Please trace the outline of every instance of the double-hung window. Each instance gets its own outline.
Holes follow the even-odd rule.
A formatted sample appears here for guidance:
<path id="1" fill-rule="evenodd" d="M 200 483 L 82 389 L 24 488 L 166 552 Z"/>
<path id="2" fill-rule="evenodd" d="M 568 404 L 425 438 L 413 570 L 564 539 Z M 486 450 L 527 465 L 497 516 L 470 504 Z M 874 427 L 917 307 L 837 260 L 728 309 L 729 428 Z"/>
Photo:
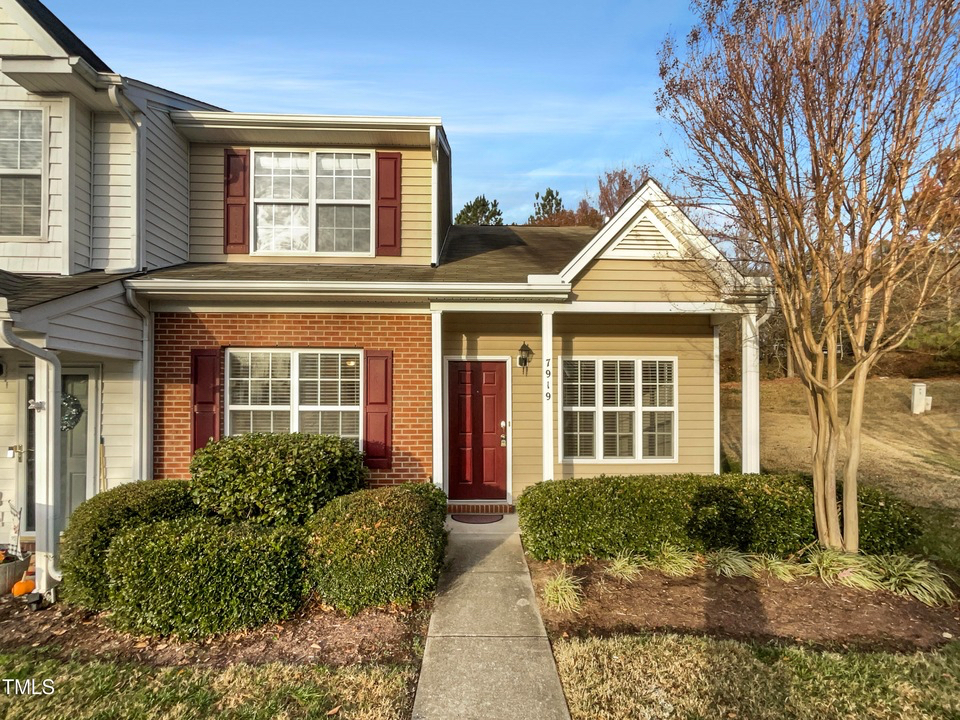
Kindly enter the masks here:
<path id="1" fill-rule="evenodd" d="M 297 432 L 331 434 L 354 440 L 359 445 L 361 438 L 361 353 L 357 350 L 292 350 L 228 349 L 227 354 L 227 433 L 236 435 L 251 432 Z"/>
<path id="2" fill-rule="evenodd" d="M 597 358 L 593 359 L 563 359 L 562 364 L 562 453 L 564 458 L 625 461 L 632 460 L 676 460 L 676 363 L 674 359 L 646 358 Z"/>
<path id="3" fill-rule="evenodd" d="M 0 110 L 0 236 L 15 237 L 39 237 L 41 233 L 42 199 L 42 137 L 43 113 L 39 110 L 5 110 Z"/>
<path id="4" fill-rule="evenodd" d="M 372 152 L 337 151 L 288 151 L 254 150 L 252 180 L 254 252 L 272 253 L 369 256 L 373 251 L 373 225 L 374 165 Z"/>

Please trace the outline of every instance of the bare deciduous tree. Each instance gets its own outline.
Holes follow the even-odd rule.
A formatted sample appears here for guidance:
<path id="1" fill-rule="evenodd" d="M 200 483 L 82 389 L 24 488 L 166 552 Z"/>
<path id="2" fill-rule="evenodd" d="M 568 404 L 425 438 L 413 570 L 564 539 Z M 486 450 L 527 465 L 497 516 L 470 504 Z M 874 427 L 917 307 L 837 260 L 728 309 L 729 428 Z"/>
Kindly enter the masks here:
<path id="1" fill-rule="evenodd" d="M 866 380 L 877 360 L 903 342 L 954 262 L 931 262 L 952 239 L 938 225 L 960 192 L 960 167 L 937 161 L 958 149 L 958 37 L 960 6 L 955 0 L 693 0 L 698 22 L 682 46 L 668 38 L 661 52 L 660 112 L 675 122 L 691 154 L 677 163 L 680 176 L 751 238 L 755 257 L 765 262 L 786 321 L 787 336 L 806 395 L 813 436 L 812 465 L 817 533 L 825 546 L 856 552 L 859 546 L 857 485 Z M 922 208 L 910 203 L 916 188 L 935 175 L 942 191 L 917 198 Z M 835 350 L 841 335 L 852 351 L 852 367 L 840 369 Z M 840 443 L 846 442 L 841 513 L 836 501 Z M 905 291 L 913 297 L 912 312 L 892 314 L 890 308 Z M 839 387 L 849 382 L 852 395 L 848 411 L 839 403 Z"/>

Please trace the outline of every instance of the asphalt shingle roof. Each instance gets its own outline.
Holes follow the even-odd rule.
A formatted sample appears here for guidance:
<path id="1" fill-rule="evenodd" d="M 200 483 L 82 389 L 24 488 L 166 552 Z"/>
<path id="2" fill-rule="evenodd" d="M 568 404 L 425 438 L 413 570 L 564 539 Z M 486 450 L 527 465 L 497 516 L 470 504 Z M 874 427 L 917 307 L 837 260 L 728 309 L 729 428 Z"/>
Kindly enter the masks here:
<path id="1" fill-rule="evenodd" d="M 272 263 L 189 263 L 146 273 L 146 278 L 193 280 L 267 281 L 271 280 L 351 282 L 416 282 L 431 283 L 460 282 L 523 283 L 530 274 L 555 274 L 560 272 L 592 238 L 596 232 L 593 228 L 567 227 L 487 226 L 452 226 L 437 268 L 426 265 L 374 264 L 353 265 L 312 262 L 284 264 Z"/>
<path id="2" fill-rule="evenodd" d="M 20 311 L 53 300 L 131 277 L 137 273 L 123 274 L 107 274 L 101 271 L 92 271 L 70 276 L 46 276 L 24 275 L 0 270 L 0 297 L 7 298 L 7 307 L 9 311 Z"/>

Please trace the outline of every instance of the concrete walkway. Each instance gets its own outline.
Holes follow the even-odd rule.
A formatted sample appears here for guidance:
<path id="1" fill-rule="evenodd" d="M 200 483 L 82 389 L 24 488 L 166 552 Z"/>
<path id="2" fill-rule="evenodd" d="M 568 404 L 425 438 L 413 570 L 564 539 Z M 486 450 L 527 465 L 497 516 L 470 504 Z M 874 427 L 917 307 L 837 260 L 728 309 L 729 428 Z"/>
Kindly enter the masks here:
<path id="1" fill-rule="evenodd" d="M 506 515 L 500 522 L 486 525 L 463 524 L 448 519 L 449 541 L 446 572 L 442 578 L 429 628 L 413 711 L 413 720 L 569 720 L 569 714 L 524 558 L 515 515 Z"/>

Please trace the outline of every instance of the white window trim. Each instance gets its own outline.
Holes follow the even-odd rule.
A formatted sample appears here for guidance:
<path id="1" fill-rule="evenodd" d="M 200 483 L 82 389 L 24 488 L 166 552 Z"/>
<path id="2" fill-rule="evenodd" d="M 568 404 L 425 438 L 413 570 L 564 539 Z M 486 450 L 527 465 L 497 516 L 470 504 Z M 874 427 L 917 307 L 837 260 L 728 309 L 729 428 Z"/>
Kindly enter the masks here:
<path id="1" fill-rule="evenodd" d="M 318 148 L 296 147 L 250 147 L 249 182 L 249 223 L 251 250 L 250 255 L 266 257 L 294 256 L 299 257 L 376 257 L 376 150 L 361 148 Z M 257 241 L 256 208 L 258 203 L 263 204 L 299 204 L 308 206 L 309 236 L 314 248 L 318 247 L 316 209 L 321 204 L 340 204 L 363 205 L 361 201 L 318 200 L 316 196 L 316 156 L 322 153 L 344 153 L 369 154 L 371 159 L 371 197 L 369 202 L 371 242 L 369 252 L 322 252 L 315 250 L 306 252 L 298 251 L 262 251 L 257 249 Z M 258 200 L 254 194 L 255 170 L 255 155 L 261 152 L 265 153 L 280 152 L 309 153 L 308 198 L 304 200 Z"/>
<path id="2" fill-rule="evenodd" d="M 48 177 L 49 159 L 49 109 L 46 104 L 40 107 L 33 107 L 16 104 L 12 105 L 0 104 L 1 110 L 37 111 L 41 113 L 41 154 L 40 167 L 36 174 L 41 180 L 40 231 L 40 235 L 0 235 L 0 243 L 13 242 L 29 243 L 46 242 L 48 238 L 48 218 L 49 196 L 48 189 L 49 181 Z M 12 170 L 0 170 L 0 175 L 15 176 L 34 175 L 34 171 Z"/>
<path id="3" fill-rule="evenodd" d="M 560 379 L 557 432 L 558 436 L 558 462 L 565 464 L 584 465 L 670 464 L 679 462 L 678 434 L 679 422 L 679 397 L 678 390 L 679 356 L 657 356 L 573 355 L 557 357 Z M 602 399 L 602 361 L 631 361 L 635 362 L 635 403 L 632 407 L 608 408 L 612 411 L 632 409 L 635 414 L 634 425 L 634 447 L 639 456 L 628 458 L 623 457 L 603 458 Z M 563 364 L 564 360 L 575 361 L 593 361 L 596 365 L 596 404 L 593 408 L 581 406 L 566 407 L 563 386 Z M 673 363 L 673 408 L 651 408 L 642 406 L 642 361 L 669 361 Z M 595 437 L 594 444 L 595 456 L 591 458 L 565 457 L 563 422 L 563 413 L 568 410 L 578 411 L 593 411 L 595 415 L 594 427 Z M 673 413 L 673 457 L 644 458 L 642 440 L 642 415 L 644 411 L 664 411 Z"/>
<path id="4" fill-rule="evenodd" d="M 324 348 L 302 347 L 293 348 L 271 347 L 228 347 L 225 352 L 224 361 L 224 382 L 223 397 L 224 421 L 224 434 L 229 437 L 233 434 L 230 425 L 230 410 L 257 410 L 278 411 L 290 410 L 290 432 L 299 432 L 299 414 L 300 410 L 313 411 L 359 411 L 359 419 L 358 443 L 362 452 L 364 445 L 365 370 L 364 351 L 359 348 Z M 230 386 L 230 355 L 235 352 L 284 353 L 290 355 L 290 406 L 232 404 L 229 400 Z M 301 405 L 299 401 L 299 365 L 298 358 L 301 353 L 318 354 L 331 354 L 356 353 L 359 358 L 360 368 L 359 379 L 360 389 L 358 406 Z"/>

